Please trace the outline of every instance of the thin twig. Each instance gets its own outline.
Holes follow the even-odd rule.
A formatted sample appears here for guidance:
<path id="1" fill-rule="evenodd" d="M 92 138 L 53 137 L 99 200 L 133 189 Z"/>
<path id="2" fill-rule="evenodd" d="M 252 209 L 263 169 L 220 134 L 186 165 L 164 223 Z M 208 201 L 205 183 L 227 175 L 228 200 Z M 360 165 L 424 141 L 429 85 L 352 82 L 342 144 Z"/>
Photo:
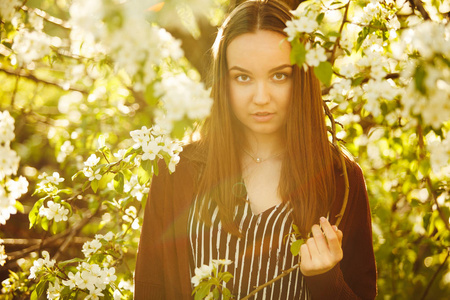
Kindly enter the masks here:
<path id="1" fill-rule="evenodd" d="M 335 59 L 335 56 L 338 44 L 339 44 L 344 25 L 345 24 L 347 20 L 348 12 L 350 4 L 350 1 L 348 1 L 348 2 L 345 6 L 345 10 L 342 22 L 340 26 L 339 32 L 339 36 L 337 38 L 333 47 L 331 56 L 330 61 L 331 64 L 333 64 Z"/>
<path id="2" fill-rule="evenodd" d="M 447 261 L 449 257 L 450 253 L 450 247 L 448 248 L 447 249 L 447 254 L 443 262 L 439 267 L 435 273 L 434 272 L 433 276 L 429 282 L 425 290 L 423 295 L 422 296 L 421 300 L 424 300 L 426 297 L 430 289 L 438 274 L 443 268 Z"/>
<path id="3" fill-rule="evenodd" d="M 336 215 L 337 219 L 335 225 L 339 226 L 345 212 L 348 200 L 349 188 L 349 182 L 346 165 L 345 158 L 339 145 L 336 135 L 336 123 L 329 108 L 324 101 L 323 106 L 326 114 L 331 121 L 332 129 L 332 142 L 338 151 L 339 155 L 344 178 L 344 182 L 345 186 L 344 192 L 343 203 L 340 212 Z"/>
<path id="4" fill-rule="evenodd" d="M 261 285 L 256 288 L 249 294 L 240 300 L 246 300 L 253 296 L 258 292 L 268 286 L 279 280 L 300 267 L 300 264 L 297 264 L 291 268 L 287 270 L 282 271 L 282 273 L 273 279 Z"/>
<path id="5" fill-rule="evenodd" d="M 434 192 L 432 181 L 429 175 L 430 174 L 428 174 L 424 176 L 425 181 L 434 203 L 436 205 L 436 209 L 445 226 L 448 231 L 450 231 L 450 226 L 447 220 L 447 219 L 441 209 L 437 200 L 438 197 L 435 191 Z M 424 139 L 423 132 L 421 125 L 420 124 L 417 126 L 419 150 L 421 150 L 419 154 L 419 159 L 422 160 L 425 158 L 425 143 Z"/>
<path id="6" fill-rule="evenodd" d="M 11 108 L 14 108 L 14 106 L 16 95 L 18 90 L 18 86 L 20 78 L 20 76 L 17 76 L 14 88 L 13 93 L 11 100 L 11 105 L 10 103 Z"/>

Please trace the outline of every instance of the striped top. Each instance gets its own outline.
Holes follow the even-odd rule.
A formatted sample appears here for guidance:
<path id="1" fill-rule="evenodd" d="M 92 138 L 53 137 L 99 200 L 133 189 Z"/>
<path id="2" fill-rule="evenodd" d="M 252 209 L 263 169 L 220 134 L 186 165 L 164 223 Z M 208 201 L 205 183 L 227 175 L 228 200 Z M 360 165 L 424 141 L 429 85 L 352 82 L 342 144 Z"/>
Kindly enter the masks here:
<path id="1" fill-rule="evenodd" d="M 199 220 L 195 213 L 198 203 L 196 199 L 190 210 L 187 229 L 190 243 L 190 269 L 192 278 L 195 268 L 200 267 L 204 264 L 209 265 L 211 260 L 218 259 L 228 259 L 234 262 L 225 267 L 225 271 L 230 272 L 234 277 L 225 285 L 236 298 L 240 299 L 250 293 L 256 287 L 278 276 L 282 271 L 290 268 L 299 262 L 298 256 L 294 257 L 290 251 L 290 242 L 289 237 L 292 230 L 293 221 L 291 216 L 292 210 L 284 204 L 279 204 L 257 215 L 253 214 L 248 201 L 236 207 L 235 218 L 243 235 L 241 239 L 223 230 L 218 215 L 218 208 L 213 209 L 211 227 Z M 298 269 L 257 293 L 253 299 L 310 299 L 303 277 L 299 269 Z"/>

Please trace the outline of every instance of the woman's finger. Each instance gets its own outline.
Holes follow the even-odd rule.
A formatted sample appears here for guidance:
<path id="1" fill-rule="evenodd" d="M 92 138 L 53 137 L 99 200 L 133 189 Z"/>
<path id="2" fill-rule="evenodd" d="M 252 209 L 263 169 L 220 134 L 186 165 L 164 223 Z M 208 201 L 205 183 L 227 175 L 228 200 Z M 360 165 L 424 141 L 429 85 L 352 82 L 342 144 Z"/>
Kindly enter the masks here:
<path id="1" fill-rule="evenodd" d="M 324 254 L 328 252 L 329 251 L 326 239 L 324 235 L 322 230 L 319 225 L 315 224 L 314 226 L 313 224 L 311 231 L 319 254 Z"/>
<path id="2" fill-rule="evenodd" d="M 328 243 L 328 247 L 330 251 L 333 255 L 337 255 L 339 256 L 342 251 L 340 240 L 338 234 L 339 233 L 334 230 L 329 222 L 326 218 L 322 217 L 320 220 L 322 228 L 323 231 L 326 237 Z"/>

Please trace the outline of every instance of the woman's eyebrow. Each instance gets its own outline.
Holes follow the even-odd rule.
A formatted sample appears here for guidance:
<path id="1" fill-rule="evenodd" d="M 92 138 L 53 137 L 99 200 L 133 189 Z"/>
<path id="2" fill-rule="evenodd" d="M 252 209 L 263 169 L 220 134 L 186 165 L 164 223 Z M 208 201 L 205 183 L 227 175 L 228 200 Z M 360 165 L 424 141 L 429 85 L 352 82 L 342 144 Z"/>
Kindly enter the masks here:
<path id="1" fill-rule="evenodd" d="M 238 66 L 234 66 L 230 68 L 229 71 L 230 71 L 234 70 L 243 72 L 247 73 L 251 73 L 251 72 L 245 69 Z"/>
<path id="2" fill-rule="evenodd" d="M 279 66 L 278 66 L 269 70 L 270 73 L 273 72 L 287 68 L 292 68 L 293 66 L 289 64 L 284 64 Z M 251 73 L 251 72 L 245 69 L 238 66 L 234 66 L 229 69 L 229 71 L 230 71 L 234 70 L 243 72 L 247 73 Z"/>

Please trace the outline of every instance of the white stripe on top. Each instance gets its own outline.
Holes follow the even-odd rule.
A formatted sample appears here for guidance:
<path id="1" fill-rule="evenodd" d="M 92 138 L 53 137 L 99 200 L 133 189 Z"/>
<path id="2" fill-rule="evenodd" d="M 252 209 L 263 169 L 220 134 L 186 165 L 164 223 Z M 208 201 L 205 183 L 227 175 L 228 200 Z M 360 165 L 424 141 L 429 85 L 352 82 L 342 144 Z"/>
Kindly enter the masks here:
<path id="1" fill-rule="evenodd" d="M 187 227 L 190 243 L 190 271 L 193 275 L 195 268 L 200 267 L 204 264 L 208 265 L 214 259 L 230 259 L 234 262 L 225 269 L 235 277 L 225 285 L 238 300 L 247 295 L 258 286 L 278 276 L 282 271 L 290 268 L 299 262 L 299 258 L 291 255 L 290 248 L 290 236 L 292 225 L 292 210 L 283 204 L 276 205 L 256 216 L 252 213 L 248 202 L 237 207 L 235 219 L 242 233 L 242 239 L 230 234 L 224 230 L 218 216 L 218 208 L 209 207 L 212 214 L 212 227 L 210 227 L 200 220 L 194 212 L 199 201 L 195 200 L 190 212 Z M 295 299 L 306 300 L 311 299 L 301 273 L 298 269 L 257 293 L 252 299 L 274 300 L 279 299 Z"/>

